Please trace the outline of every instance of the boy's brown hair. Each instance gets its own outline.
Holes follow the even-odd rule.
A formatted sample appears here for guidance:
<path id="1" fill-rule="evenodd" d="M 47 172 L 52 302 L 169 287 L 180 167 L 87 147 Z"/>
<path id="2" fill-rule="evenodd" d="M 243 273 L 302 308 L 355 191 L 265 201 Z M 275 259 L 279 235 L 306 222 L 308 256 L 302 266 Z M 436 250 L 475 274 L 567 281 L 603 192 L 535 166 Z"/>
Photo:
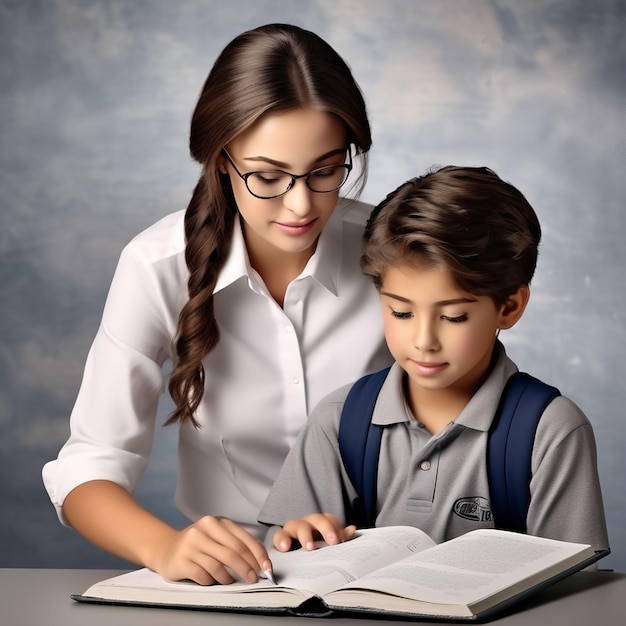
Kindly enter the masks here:
<path id="1" fill-rule="evenodd" d="M 362 270 L 379 289 L 387 268 L 409 264 L 447 267 L 459 288 L 471 294 L 491 297 L 498 307 L 521 286 L 530 284 L 536 267 L 541 229 L 536 213 L 520 191 L 487 168 L 448 166 L 407 181 L 391 193 L 372 212 L 363 237 Z"/>

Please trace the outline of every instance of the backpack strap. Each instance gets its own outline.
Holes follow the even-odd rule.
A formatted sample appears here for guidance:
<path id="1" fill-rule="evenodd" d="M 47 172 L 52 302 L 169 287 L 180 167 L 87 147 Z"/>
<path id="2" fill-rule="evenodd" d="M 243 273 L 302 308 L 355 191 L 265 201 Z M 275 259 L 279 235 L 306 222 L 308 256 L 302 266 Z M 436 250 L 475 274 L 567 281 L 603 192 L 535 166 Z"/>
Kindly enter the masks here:
<path id="1" fill-rule="evenodd" d="M 525 373 L 517 372 L 510 377 L 502 393 L 501 399 L 489 432 L 487 450 L 487 466 L 492 514 L 496 528 L 526 532 L 526 518 L 530 501 L 531 459 L 537 425 L 547 405 L 560 394 L 559 390 Z M 340 420 L 338 439 L 340 453 L 347 473 L 359 497 L 347 522 L 362 527 L 374 526 L 375 515 L 378 460 L 383 427 L 370 423 L 378 395 L 389 370 L 387 368 L 359 379 L 352 387 L 345 401 Z"/>
<path id="2" fill-rule="evenodd" d="M 385 369 L 363 377 L 355 382 L 348 393 L 342 411 L 338 435 L 338 443 L 343 463 L 349 477 L 359 496 L 351 513 L 352 517 L 346 521 L 361 527 L 370 527 L 374 525 L 375 517 L 378 460 L 383 427 L 370 423 L 378 395 L 390 368 Z"/>
<path id="3" fill-rule="evenodd" d="M 517 372 L 509 378 L 502 394 L 498 408 L 489 432 L 487 452 L 487 465 L 491 510 L 497 528 L 526 533 L 526 519 L 530 501 L 531 459 L 537 425 L 547 405 L 560 394 L 559 390 L 525 373 Z"/>

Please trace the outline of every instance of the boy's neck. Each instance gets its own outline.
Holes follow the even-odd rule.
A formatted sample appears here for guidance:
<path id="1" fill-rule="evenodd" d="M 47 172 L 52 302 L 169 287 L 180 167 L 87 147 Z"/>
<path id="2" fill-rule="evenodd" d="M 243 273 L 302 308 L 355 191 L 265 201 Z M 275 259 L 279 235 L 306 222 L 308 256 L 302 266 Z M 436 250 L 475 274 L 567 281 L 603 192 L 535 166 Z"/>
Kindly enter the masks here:
<path id="1" fill-rule="evenodd" d="M 488 377 L 496 358 L 495 344 L 489 362 L 482 372 L 475 372 L 476 376 L 462 384 L 452 387 L 447 387 L 440 389 L 427 389 L 411 383 L 409 376 L 405 372 L 403 380 L 404 395 L 414 418 L 433 435 L 437 434 L 443 430 L 448 424 L 456 419 Z"/>
<path id="2" fill-rule="evenodd" d="M 456 393 L 450 389 L 442 390 L 430 390 L 424 389 L 414 390 L 410 393 L 406 389 L 405 396 L 413 416 L 419 424 L 426 428 L 430 434 L 435 435 L 442 431 L 450 422 L 454 421 L 470 401 L 472 394 Z"/>

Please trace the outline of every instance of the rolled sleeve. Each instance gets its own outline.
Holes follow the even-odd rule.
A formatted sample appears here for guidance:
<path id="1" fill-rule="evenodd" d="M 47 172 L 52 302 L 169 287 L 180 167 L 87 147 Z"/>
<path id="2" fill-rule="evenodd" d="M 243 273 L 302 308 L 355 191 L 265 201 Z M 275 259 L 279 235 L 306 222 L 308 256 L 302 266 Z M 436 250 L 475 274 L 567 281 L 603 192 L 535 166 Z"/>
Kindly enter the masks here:
<path id="1" fill-rule="evenodd" d="M 162 325 L 154 311 L 159 307 L 157 290 L 135 255 L 127 253 L 122 255 L 107 301 L 102 321 L 87 358 L 80 390 L 70 418 L 70 436 L 56 459 L 47 463 L 42 470 L 43 481 L 61 522 L 69 525 L 61 509 L 68 494 L 80 484 L 94 480 L 109 480 L 132 492 L 146 467 L 152 446 L 158 403 L 164 387 L 162 367 L 165 342 L 157 343 L 155 337 L 164 336 Z M 121 301 L 125 303 L 125 315 L 119 314 Z"/>

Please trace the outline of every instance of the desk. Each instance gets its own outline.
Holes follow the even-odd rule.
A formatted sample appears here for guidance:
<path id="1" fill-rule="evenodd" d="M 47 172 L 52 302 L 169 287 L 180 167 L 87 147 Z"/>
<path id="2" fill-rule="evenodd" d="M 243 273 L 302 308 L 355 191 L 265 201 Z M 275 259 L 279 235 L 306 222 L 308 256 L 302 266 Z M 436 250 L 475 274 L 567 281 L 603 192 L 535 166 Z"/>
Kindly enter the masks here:
<path id="1" fill-rule="evenodd" d="M 412 622 L 394 620 L 335 618 L 328 620 L 287 616 L 283 617 L 158 608 L 93 605 L 74 602 L 69 596 L 73 593 L 82 593 L 90 584 L 123 572 L 116 570 L 10 569 L 0 569 L 0 620 L 4 626 L 173 626 L 296 626 L 328 625 L 333 626 L 356 626 L 363 623 L 374 626 L 407 624 Z M 626 574 L 610 572 L 585 572 L 580 572 L 524 601 L 489 624 L 501 626 L 518 626 L 560 624 L 571 626 L 622 626 L 626 610 Z M 425 626 L 439 622 L 418 622 Z"/>

